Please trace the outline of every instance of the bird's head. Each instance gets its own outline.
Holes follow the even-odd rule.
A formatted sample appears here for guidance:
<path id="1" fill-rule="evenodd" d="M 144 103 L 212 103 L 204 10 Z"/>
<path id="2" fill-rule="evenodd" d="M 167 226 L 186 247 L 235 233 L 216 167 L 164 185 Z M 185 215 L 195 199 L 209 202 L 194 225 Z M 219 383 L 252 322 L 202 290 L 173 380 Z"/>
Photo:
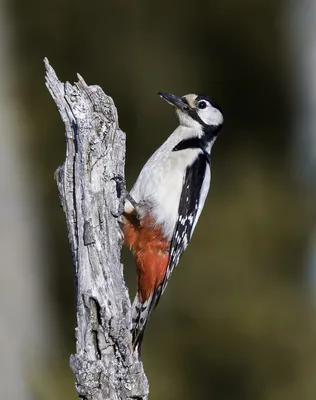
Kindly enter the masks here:
<path id="1" fill-rule="evenodd" d="M 158 92 L 158 95 L 176 108 L 177 115 L 178 115 L 180 124 L 185 126 L 194 127 L 201 125 L 204 131 L 211 128 L 214 132 L 218 132 L 223 124 L 224 121 L 222 112 L 219 106 L 207 96 L 204 95 L 190 94 L 180 97 L 169 93 Z"/>

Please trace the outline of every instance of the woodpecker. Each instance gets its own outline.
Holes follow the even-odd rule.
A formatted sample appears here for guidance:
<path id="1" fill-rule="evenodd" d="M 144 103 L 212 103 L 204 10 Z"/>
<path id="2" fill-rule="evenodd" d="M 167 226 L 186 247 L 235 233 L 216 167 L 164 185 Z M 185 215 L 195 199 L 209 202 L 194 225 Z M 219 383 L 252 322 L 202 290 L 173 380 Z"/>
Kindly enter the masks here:
<path id="1" fill-rule="evenodd" d="M 125 242 L 134 254 L 137 268 L 137 292 L 132 309 L 132 326 L 133 345 L 139 352 L 145 329 L 152 311 L 157 305 L 168 283 L 169 279 L 181 256 L 188 245 L 204 205 L 211 181 L 211 166 L 210 159 L 212 147 L 223 125 L 223 115 L 219 106 L 209 96 L 192 94 L 179 97 L 168 93 L 158 92 L 159 96 L 175 107 L 179 121 L 179 125 L 169 137 L 156 151 L 149 159 L 142 169 L 131 191 L 125 198 L 122 228 Z"/>

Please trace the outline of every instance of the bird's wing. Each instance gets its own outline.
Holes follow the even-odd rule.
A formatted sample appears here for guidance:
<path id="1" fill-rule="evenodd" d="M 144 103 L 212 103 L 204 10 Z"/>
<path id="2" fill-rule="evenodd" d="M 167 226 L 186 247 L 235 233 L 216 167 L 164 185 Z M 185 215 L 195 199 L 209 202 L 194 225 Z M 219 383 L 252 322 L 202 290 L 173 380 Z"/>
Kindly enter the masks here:
<path id="1" fill-rule="evenodd" d="M 208 186 L 203 188 L 203 183 L 205 182 L 206 170 L 209 166 L 209 155 L 206 153 L 201 153 L 193 164 L 187 168 L 185 173 L 178 211 L 178 218 L 176 222 L 170 247 L 170 254 L 168 264 L 164 278 L 162 282 L 155 290 L 145 304 L 141 304 L 137 295 L 133 305 L 133 343 L 135 348 L 140 352 L 143 335 L 151 313 L 158 303 L 166 287 L 170 277 L 174 269 L 177 265 L 183 252 L 186 248 L 191 238 L 196 223 L 201 211 L 201 197 L 205 197 L 208 190 L 209 182 L 205 184 Z"/>
<path id="2" fill-rule="evenodd" d="M 158 298 L 156 298 L 155 306 L 157 305 L 160 297 L 164 291 L 171 275 L 174 269 L 177 265 L 192 236 L 196 223 L 201 211 L 200 203 L 201 197 L 201 192 L 203 189 L 203 184 L 206 174 L 206 169 L 209 168 L 209 154 L 201 153 L 193 164 L 186 169 L 178 210 L 178 218 L 175 226 L 171 243 L 169 261 L 165 276 L 160 288 L 160 292 Z M 208 191 L 208 183 L 206 190 Z M 204 195 L 206 196 L 207 191 Z"/>

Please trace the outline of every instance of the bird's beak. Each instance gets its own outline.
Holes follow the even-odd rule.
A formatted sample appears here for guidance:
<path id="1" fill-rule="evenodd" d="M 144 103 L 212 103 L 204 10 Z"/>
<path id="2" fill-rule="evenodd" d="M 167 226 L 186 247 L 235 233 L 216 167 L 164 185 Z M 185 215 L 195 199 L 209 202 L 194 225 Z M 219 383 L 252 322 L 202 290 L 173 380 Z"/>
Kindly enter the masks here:
<path id="1" fill-rule="evenodd" d="M 161 92 L 156 93 L 162 98 L 168 102 L 170 104 L 182 110 L 188 110 L 189 108 L 189 107 L 188 103 L 184 101 L 182 97 L 179 97 L 169 93 Z"/>

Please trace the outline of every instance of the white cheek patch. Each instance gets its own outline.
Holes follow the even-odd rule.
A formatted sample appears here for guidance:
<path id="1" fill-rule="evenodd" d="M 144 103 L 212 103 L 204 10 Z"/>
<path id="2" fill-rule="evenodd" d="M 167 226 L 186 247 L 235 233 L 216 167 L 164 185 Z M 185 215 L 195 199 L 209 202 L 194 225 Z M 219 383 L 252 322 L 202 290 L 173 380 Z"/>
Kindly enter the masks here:
<path id="1" fill-rule="evenodd" d="M 217 126 L 222 124 L 223 122 L 223 116 L 221 112 L 217 109 L 213 107 L 208 107 L 208 108 L 201 110 L 197 111 L 199 116 L 202 120 L 204 122 L 208 125 L 215 125 Z"/>

